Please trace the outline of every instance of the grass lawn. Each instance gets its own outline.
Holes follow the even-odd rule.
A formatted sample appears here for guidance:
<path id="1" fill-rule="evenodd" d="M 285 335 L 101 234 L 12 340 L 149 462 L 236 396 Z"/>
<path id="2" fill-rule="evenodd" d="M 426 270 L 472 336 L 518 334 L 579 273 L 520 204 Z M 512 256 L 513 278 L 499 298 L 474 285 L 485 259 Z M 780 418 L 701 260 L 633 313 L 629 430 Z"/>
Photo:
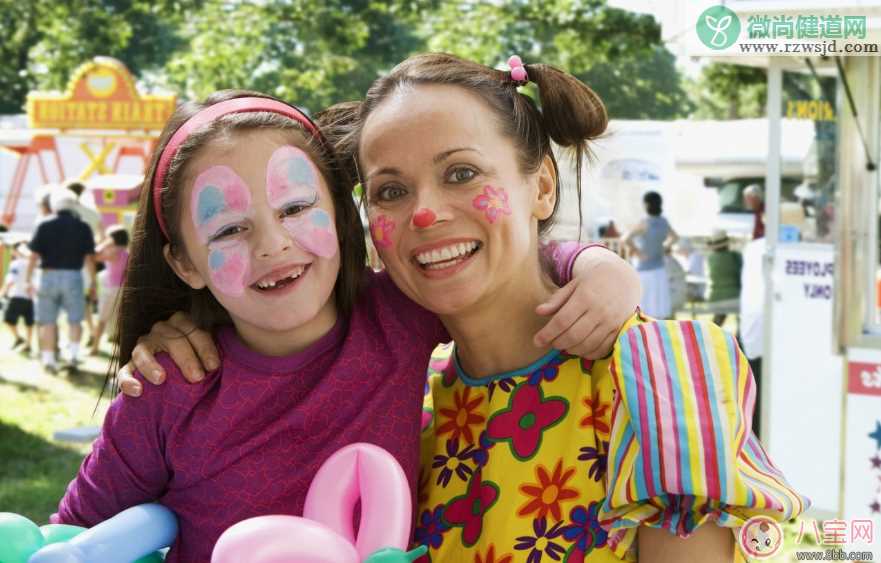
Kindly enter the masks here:
<path id="1" fill-rule="evenodd" d="M 0 436 L 0 511 L 20 513 L 38 524 L 46 523 L 50 514 L 55 511 L 68 483 L 74 476 L 84 456 L 90 449 L 90 443 L 78 444 L 55 441 L 52 437 L 55 431 L 84 426 L 100 426 L 109 403 L 106 396 L 95 411 L 108 362 L 105 358 L 87 358 L 78 376 L 72 376 L 62 372 L 55 376 L 44 375 L 37 359 L 30 359 L 10 350 L 12 340 L 4 325 L 0 334 Z"/>

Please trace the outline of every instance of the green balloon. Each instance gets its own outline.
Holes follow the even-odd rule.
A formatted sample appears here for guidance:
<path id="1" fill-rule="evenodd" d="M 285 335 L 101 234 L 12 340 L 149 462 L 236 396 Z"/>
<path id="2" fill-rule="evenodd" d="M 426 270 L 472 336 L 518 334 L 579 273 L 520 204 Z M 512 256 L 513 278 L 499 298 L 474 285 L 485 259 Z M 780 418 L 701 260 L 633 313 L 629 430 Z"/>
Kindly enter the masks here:
<path id="1" fill-rule="evenodd" d="M 416 560 L 427 552 L 427 546 L 422 545 L 409 552 L 405 552 L 396 548 L 384 548 L 374 552 L 365 560 L 365 563 L 409 563 Z"/>
<path id="2" fill-rule="evenodd" d="M 45 545 L 66 542 L 86 530 L 86 528 L 71 525 L 59 524 L 50 524 L 39 527 L 45 541 Z"/>
<path id="3" fill-rule="evenodd" d="M 27 563 L 28 558 L 44 545 L 44 538 L 38 526 L 28 519 L 18 514 L 3 512 L 0 516 L 0 563 Z"/>
<path id="4" fill-rule="evenodd" d="M 138 559 L 133 563 L 163 563 L 165 559 L 161 552 L 156 551 L 149 555 Z"/>

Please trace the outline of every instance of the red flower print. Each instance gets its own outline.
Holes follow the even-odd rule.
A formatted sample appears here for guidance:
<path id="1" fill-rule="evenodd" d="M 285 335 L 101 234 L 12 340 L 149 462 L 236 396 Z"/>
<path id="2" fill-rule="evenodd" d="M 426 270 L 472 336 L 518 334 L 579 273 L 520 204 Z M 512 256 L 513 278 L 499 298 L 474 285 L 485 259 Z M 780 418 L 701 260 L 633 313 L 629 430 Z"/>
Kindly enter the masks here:
<path id="1" fill-rule="evenodd" d="M 579 497 L 578 489 L 566 486 L 568 481 L 575 475 L 576 471 L 574 467 L 563 470 L 562 465 L 562 459 L 559 459 L 552 474 L 540 463 L 536 469 L 536 477 L 538 482 L 533 484 L 522 484 L 518 489 L 529 498 L 518 510 L 518 516 L 527 516 L 537 512 L 534 518 L 545 518 L 549 511 L 553 517 L 554 521 L 558 521 L 562 519 L 561 503 Z"/>
<path id="2" fill-rule="evenodd" d="M 374 245 L 378 248 L 387 248 L 392 245 L 391 235 L 395 228 L 395 225 L 393 221 L 384 215 L 378 215 L 370 224 L 370 230 Z"/>
<path id="3" fill-rule="evenodd" d="M 494 441 L 509 441 L 513 455 L 520 461 L 528 460 L 536 454 L 539 449 L 543 432 L 563 419 L 568 410 L 568 402 L 561 397 L 544 398 L 541 387 L 522 383 L 511 393 L 508 408 L 500 411 L 491 417 L 487 425 L 487 436 Z"/>
<path id="4" fill-rule="evenodd" d="M 484 514 L 495 504 L 499 495 L 499 488 L 494 482 L 481 480 L 482 471 L 476 471 L 470 480 L 466 494 L 452 499 L 448 504 L 443 514 L 444 520 L 452 527 L 462 527 L 462 542 L 467 547 L 473 546 L 478 540 L 482 532 L 482 522 Z"/>
<path id="5" fill-rule="evenodd" d="M 512 563 L 512 554 L 507 554 L 503 555 L 496 559 L 495 552 L 495 548 L 494 544 L 490 544 L 485 556 L 482 557 L 479 553 L 476 553 L 474 559 L 474 563 Z"/>
<path id="6" fill-rule="evenodd" d="M 583 398 L 583 403 L 587 409 L 587 413 L 580 422 L 580 426 L 585 428 L 593 426 L 597 432 L 605 435 L 609 435 L 610 429 L 608 424 L 602 417 L 606 417 L 611 405 L 600 400 L 598 393 L 594 393 L 593 398 L 587 397 Z"/>
<path id="7" fill-rule="evenodd" d="M 466 387 L 462 392 L 454 390 L 454 408 L 445 407 L 436 409 L 440 416 L 447 420 L 437 428 L 436 436 L 441 436 L 451 432 L 450 440 L 457 440 L 461 434 L 467 444 L 475 443 L 475 436 L 471 426 L 481 424 L 486 420 L 484 416 L 473 411 L 478 408 L 485 398 L 481 395 L 471 399 L 471 387 Z"/>
<path id="8" fill-rule="evenodd" d="M 508 201 L 508 196 L 504 188 L 494 188 L 488 185 L 484 187 L 483 192 L 475 197 L 473 201 L 473 205 L 476 209 L 483 210 L 489 222 L 493 223 L 502 215 L 511 215 L 511 210 Z"/>

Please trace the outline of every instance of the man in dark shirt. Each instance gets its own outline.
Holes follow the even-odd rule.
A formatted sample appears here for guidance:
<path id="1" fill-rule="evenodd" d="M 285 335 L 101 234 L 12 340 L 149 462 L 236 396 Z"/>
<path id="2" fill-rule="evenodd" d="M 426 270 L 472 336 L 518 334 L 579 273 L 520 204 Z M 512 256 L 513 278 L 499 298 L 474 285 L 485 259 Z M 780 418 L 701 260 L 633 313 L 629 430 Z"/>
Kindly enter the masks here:
<path id="1" fill-rule="evenodd" d="M 82 270 L 84 263 L 95 288 L 95 250 L 93 234 L 90 227 L 72 212 L 77 200 L 75 194 L 65 189 L 59 189 L 51 195 L 50 206 L 55 213 L 40 222 L 28 246 L 32 252 L 28 265 L 27 276 L 28 285 L 32 287 L 33 273 L 39 258 L 42 271 L 36 301 L 36 320 L 39 328 L 41 359 L 45 370 L 51 374 L 57 371 L 55 353 L 57 341 L 57 319 L 60 308 L 65 310 L 69 327 L 70 354 L 71 368 L 77 370 L 81 325 L 86 305 L 84 293 Z"/>

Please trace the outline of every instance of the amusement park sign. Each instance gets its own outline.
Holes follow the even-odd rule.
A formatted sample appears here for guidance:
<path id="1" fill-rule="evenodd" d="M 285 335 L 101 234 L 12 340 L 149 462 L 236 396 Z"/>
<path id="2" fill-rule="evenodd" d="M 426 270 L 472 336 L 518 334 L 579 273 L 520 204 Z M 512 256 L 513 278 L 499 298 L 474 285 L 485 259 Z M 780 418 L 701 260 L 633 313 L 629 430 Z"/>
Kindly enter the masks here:
<path id="1" fill-rule="evenodd" d="M 34 92 L 28 95 L 27 112 L 30 128 L 71 129 L 138 130 L 160 130 L 175 109 L 176 99 L 174 95 L 142 95 L 136 90 L 134 77 L 121 61 L 107 57 L 97 57 L 92 61 L 84 64 L 74 73 L 64 94 L 58 94 Z"/>

